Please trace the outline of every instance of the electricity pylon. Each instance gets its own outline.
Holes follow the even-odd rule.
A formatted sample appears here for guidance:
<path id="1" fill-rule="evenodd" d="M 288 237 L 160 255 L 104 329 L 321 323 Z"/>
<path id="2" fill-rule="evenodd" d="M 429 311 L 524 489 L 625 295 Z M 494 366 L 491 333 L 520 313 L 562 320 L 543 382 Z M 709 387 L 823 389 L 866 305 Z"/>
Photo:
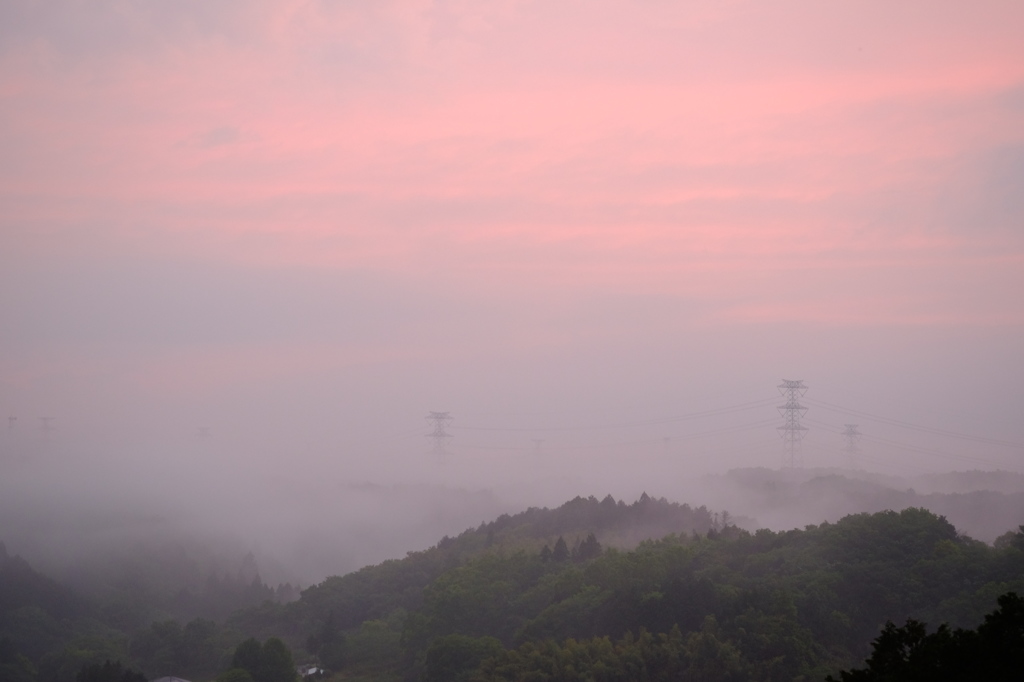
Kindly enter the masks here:
<path id="1" fill-rule="evenodd" d="M 442 456 L 446 454 L 446 444 L 453 436 L 447 432 L 446 427 L 451 424 L 452 418 L 449 412 L 436 412 L 432 411 L 425 417 L 432 425 L 432 431 L 426 435 L 433 440 L 433 446 L 432 450 L 435 455 Z"/>
<path id="2" fill-rule="evenodd" d="M 860 451 L 860 447 L 859 443 L 861 434 L 859 430 L 859 425 L 855 424 L 844 424 L 845 428 L 842 434 L 846 440 L 846 444 L 844 448 L 844 452 L 851 467 L 856 468 L 859 462 Z"/>
<path id="3" fill-rule="evenodd" d="M 802 467 L 801 443 L 808 429 L 800 423 L 800 419 L 806 414 L 808 408 L 799 403 L 799 399 L 806 393 L 807 389 L 802 380 L 783 380 L 778 389 L 786 400 L 785 404 L 778 407 L 780 413 L 785 420 L 785 424 L 777 428 L 783 440 L 784 460 L 784 465 L 790 468 Z"/>

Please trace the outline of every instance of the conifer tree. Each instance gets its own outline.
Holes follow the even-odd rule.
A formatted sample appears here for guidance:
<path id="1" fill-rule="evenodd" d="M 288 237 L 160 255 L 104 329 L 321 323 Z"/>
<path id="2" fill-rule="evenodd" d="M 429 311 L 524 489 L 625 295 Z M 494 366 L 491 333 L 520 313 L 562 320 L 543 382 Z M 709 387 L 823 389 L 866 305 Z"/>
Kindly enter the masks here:
<path id="1" fill-rule="evenodd" d="M 567 561 L 570 557 L 570 553 L 567 545 L 563 537 L 559 536 L 557 540 L 551 557 L 553 561 L 560 562 Z"/>

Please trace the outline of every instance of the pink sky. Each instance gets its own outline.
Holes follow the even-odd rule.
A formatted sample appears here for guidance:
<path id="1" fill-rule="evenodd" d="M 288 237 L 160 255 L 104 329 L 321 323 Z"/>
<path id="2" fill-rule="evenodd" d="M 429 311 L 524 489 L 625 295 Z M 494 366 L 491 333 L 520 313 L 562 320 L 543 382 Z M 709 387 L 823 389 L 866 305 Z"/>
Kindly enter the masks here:
<path id="1" fill-rule="evenodd" d="M 531 393 L 552 394 L 550 409 L 581 393 L 602 410 L 648 395 L 652 411 L 664 395 L 698 405 L 708 386 L 767 386 L 784 374 L 871 391 L 871 373 L 889 371 L 903 393 L 894 410 L 925 395 L 939 403 L 933 378 L 949 366 L 959 367 L 948 412 L 963 416 L 964 393 L 994 386 L 998 416 L 965 416 L 964 428 L 1024 438 L 1009 416 L 1024 408 L 1024 361 L 1024 228 L 1024 5 L 1019 2 L 622 2 L 12 2 L 0 9 L 0 301 L 7 349 L 0 363 L 0 407 L 16 412 L 95 410 L 98 394 L 107 420 L 143 395 L 175 396 L 179 416 L 193 420 L 235 391 L 287 386 L 300 404 L 322 400 L 317 371 L 357 386 L 388 384 L 360 419 L 387 424 L 388 396 L 404 394 L 411 409 L 470 409 L 487 386 L 504 395 L 501 408 L 531 404 Z M 702 360 L 673 366 L 673 349 L 686 347 Z M 606 384 L 589 378 L 597 367 L 613 369 Z"/>

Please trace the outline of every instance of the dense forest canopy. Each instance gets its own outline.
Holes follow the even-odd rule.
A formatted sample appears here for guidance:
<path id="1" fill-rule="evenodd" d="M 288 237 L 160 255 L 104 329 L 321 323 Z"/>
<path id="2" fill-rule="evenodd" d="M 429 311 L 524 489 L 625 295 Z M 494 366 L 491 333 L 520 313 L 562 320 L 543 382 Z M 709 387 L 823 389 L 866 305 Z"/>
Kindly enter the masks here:
<path id="1" fill-rule="evenodd" d="M 84 668 L 112 661 L 153 678 L 170 674 L 200 682 L 239 672 L 237 649 L 244 642 L 281 642 L 277 659 L 305 663 L 347 679 L 448 680 L 578 679 L 565 671 L 587 672 L 594 679 L 667 679 L 683 670 L 692 679 L 819 680 L 862 665 L 887 622 L 949 623 L 948 628 L 976 628 L 1006 593 L 1024 594 L 1024 529 L 1003 534 L 992 546 L 965 536 L 944 518 L 919 508 L 847 516 L 841 520 L 783 532 L 741 530 L 729 514 L 644 496 L 634 502 L 578 497 L 555 509 L 532 508 L 441 539 L 434 547 L 320 582 L 292 601 L 271 599 L 275 592 L 257 580 L 250 587 L 263 597 L 222 618 L 133 622 L 111 604 L 83 598 L 37 572 L 21 559 L 0 551 L 0 661 L 9 678 L 34 682 L 71 682 Z"/>

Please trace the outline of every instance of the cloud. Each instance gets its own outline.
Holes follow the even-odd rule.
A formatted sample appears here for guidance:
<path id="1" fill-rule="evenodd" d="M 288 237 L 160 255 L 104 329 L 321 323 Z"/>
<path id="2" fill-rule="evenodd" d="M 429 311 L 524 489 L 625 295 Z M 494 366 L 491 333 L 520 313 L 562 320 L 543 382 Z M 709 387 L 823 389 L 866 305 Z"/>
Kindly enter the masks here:
<path id="1" fill-rule="evenodd" d="M 1019 185 L 1024 73 L 1020 4 L 749 2 L 694 3 L 566 2 L 268 2 L 6 2 L 0 13 L 0 309 L 21 355 L 7 366 L 44 366 L 50 353 L 91 376 L 107 372 L 119 381 L 188 387 L 191 372 L 234 386 L 248 374 L 272 384 L 321 364 L 342 376 L 351 356 L 403 371 L 419 357 L 438 357 L 437 373 L 452 377 L 454 358 L 548 357 L 553 368 L 571 364 L 573 351 L 594 343 L 595 366 L 628 365 L 656 335 L 680 344 L 696 329 L 712 338 L 771 328 L 775 320 L 847 329 L 976 326 L 1017 335 L 1024 314 Z M 749 346 L 720 344 L 762 359 L 749 333 Z M 578 308 L 608 311 L 580 321 Z M 607 301 L 628 299 L 633 315 Z"/>

